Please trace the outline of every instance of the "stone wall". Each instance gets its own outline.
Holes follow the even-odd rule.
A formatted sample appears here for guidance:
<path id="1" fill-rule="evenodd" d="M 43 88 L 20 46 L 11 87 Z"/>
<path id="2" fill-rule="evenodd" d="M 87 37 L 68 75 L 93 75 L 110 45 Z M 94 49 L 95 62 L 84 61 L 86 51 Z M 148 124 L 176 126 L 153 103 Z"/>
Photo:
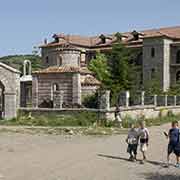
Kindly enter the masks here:
<path id="1" fill-rule="evenodd" d="M 151 77 L 152 69 L 154 69 L 161 83 L 161 87 L 163 87 L 163 71 L 164 49 L 164 40 L 161 38 L 148 38 L 143 40 L 143 84 L 145 84 L 152 79 Z M 155 50 L 155 54 L 153 58 L 151 55 L 151 49 L 154 48 Z"/>
<path id="2" fill-rule="evenodd" d="M 4 109 L 3 116 L 5 119 L 9 119 L 15 117 L 16 117 L 17 108 L 19 108 L 20 104 L 20 72 L 13 68 L 6 65 L 2 63 L 0 63 L 0 80 L 2 84 L 4 87 Z"/>
<path id="3" fill-rule="evenodd" d="M 33 75 L 32 89 L 33 107 L 37 107 L 37 103 L 39 106 L 45 99 L 52 100 L 53 100 L 53 98 L 52 85 L 56 83 L 59 87 L 59 91 L 63 91 L 63 101 L 66 103 L 72 103 L 73 95 L 73 73 L 66 73 L 62 74 L 61 73 L 57 74 L 45 74 Z"/>
<path id="4" fill-rule="evenodd" d="M 81 58 L 81 51 L 77 49 L 70 49 L 72 48 L 67 49 L 65 48 L 63 49 L 59 47 L 50 47 L 48 48 L 43 48 L 42 51 L 42 59 L 43 65 L 45 68 L 51 66 L 69 65 L 72 66 L 80 66 Z"/>
<path id="5" fill-rule="evenodd" d="M 175 115 L 176 115 L 180 114 L 180 106 L 164 107 L 144 106 L 146 107 L 137 107 L 121 108 L 121 112 L 120 113 L 122 118 L 129 117 L 133 119 L 137 119 L 143 117 L 147 119 L 150 118 L 156 118 L 160 116 L 165 116 L 169 113 L 167 112 L 171 112 Z M 115 120 L 115 108 L 111 108 L 111 110 L 106 112 L 105 117 L 110 120 Z"/>
<path id="6" fill-rule="evenodd" d="M 81 87 L 81 93 L 82 97 L 84 97 L 89 95 L 93 95 L 99 87 L 97 86 L 93 86 L 85 85 L 87 86 L 83 85 Z"/>

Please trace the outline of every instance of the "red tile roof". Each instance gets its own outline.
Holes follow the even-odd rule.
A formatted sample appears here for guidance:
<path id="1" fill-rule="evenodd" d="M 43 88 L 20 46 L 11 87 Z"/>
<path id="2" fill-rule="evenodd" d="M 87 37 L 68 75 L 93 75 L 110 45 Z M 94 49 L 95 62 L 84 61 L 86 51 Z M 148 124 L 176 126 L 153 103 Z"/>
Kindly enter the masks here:
<path id="1" fill-rule="evenodd" d="M 99 81 L 94 77 L 91 75 L 86 75 L 86 77 L 82 78 L 81 79 L 81 83 L 83 86 L 90 85 L 95 85 L 100 86 L 101 85 L 100 81 Z"/>
<path id="2" fill-rule="evenodd" d="M 61 66 L 59 67 L 55 66 L 52 66 L 48 67 L 48 68 L 37 71 L 34 71 L 33 74 L 41 74 L 56 73 L 74 73 L 89 74 L 94 74 L 90 71 L 89 71 L 87 67 L 83 67 L 79 68 L 81 67 L 69 66 Z"/>
<path id="3" fill-rule="evenodd" d="M 115 35 L 116 33 L 112 34 L 106 34 L 106 43 L 101 43 L 101 39 L 97 36 L 89 37 L 77 35 L 68 35 L 60 34 L 54 35 L 58 38 L 60 38 L 60 40 L 57 44 L 57 42 L 52 42 L 41 46 L 39 47 L 43 47 L 60 46 L 66 44 L 70 44 L 76 46 L 91 48 L 110 46 L 111 46 L 114 41 L 115 43 L 117 39 Z M 142 39 L 145 38 L 156 37 L 160 37 L 165 36 L 169 38 L 177 40 L 179 39 L 180 41 L 180 26 L 176 26 L 178 27 L 171 27 L 155 29 L 147 30 L 138 32 L 140 33 L 140 38 L 134 42 L 132 32 L 128 32 L 122 33 L 123 38 L 124 37 L 122 41 L 126 44 L 137 43 L 142 43 Z"/>

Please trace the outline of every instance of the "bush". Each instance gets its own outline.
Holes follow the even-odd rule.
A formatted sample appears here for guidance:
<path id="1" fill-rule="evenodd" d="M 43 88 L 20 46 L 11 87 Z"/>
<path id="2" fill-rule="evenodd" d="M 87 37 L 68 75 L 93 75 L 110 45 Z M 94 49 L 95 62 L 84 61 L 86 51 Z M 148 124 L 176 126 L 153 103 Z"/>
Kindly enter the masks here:
<path id="1" fill-rule="evenodd" d="M 99 102 L 98 104 L 99 97 L 98 99 L 98 93 L 95 93 L 95 94 L 87 96 L 85 96 L 82 103 L 84 107 L 85 106 L 87 108 L 93 108 L 97 109 L 98 107 Z"/>

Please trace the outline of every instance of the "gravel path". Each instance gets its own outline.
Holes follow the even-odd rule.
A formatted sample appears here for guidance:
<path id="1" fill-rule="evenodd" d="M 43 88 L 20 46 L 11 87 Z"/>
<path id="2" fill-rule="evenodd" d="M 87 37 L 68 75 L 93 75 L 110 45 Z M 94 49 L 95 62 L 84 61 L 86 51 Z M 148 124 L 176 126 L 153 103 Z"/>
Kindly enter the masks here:
<path id="1" fill-rule="evenodd" d="M 166 151 L 167 141 L 163 134 L 163 130 L 168 129 L 169 125 L 162 125 L 164 126 L 150 128 L 150 135 L 151 137 L 148 155 L 149 162 L 142 166 L 139 162 L 132 163 L 127 161 L 128 155 L 126 151 L 125 135 L 112 136 L 108 137 L 107 136 L 101 137 L 84 136 L 78 137 L 46 135 L 31 135 L 27 134 L 5 133 L 0 133 L 0 179 L 7 180 L 180 180 L 180 170 L 172 166 L 168 169 L 161 167 L 166 158 Z M 172 155 L 172 163 L 175 163 L 175 157 Z M 137 157 L 140 158 L 140 153 Z"/>

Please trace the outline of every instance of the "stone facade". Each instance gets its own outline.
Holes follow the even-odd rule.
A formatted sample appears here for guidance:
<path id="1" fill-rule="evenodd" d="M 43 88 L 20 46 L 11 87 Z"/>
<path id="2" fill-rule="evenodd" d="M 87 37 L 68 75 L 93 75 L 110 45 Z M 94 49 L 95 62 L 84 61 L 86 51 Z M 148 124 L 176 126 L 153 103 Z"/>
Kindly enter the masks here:
<path id="1" fill-rule="evenodd" d="M 8 66 L 2 63 L 0 63 L 0 78 L 3 89 L 1 96 L 3 99 L 1 106 L 2 116 L 2 118 L 9 119 L 16 117 L 17 111 L 20 105 L 20 72 L 15 69 Z"/>

